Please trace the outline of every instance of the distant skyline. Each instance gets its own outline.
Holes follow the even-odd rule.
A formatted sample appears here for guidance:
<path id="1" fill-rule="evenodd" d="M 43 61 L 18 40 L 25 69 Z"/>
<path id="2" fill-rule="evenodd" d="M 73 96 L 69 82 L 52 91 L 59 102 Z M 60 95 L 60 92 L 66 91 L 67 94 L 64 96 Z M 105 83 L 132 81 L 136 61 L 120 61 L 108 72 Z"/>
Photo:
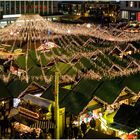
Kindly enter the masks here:
<path id="1" fill-rule="evenodd" d="M 0 0 L 1 1 L 128 1 L 126 0 Z M 136 0 L 134 1 L 138 1 L 140 0 Z M 133 1 L 134 0 L 132 0 L 132 1 Z"/>
<path id="2" fill-rule="evenodd" d="M 119 0 L 0 0 L 1 1 L 121 1 Z"/>

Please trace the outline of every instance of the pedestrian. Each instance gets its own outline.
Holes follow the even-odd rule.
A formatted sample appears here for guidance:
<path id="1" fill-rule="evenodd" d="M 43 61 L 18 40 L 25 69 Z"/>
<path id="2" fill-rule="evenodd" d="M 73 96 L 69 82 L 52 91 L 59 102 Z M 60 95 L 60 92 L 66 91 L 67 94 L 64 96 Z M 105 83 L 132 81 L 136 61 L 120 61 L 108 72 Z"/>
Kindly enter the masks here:
<path id="1" fill-rule="evenodd" d="M 81 129 L 84 136 L 85 134 L 87 129 L 87 125 L 86 124 L 83 120 L 81 124 Z"/>
<path id="2" fill-rule="evenodd" d="M 75 124 L 73 128 L 74 133 L 74 137 L 75 139 L 78 138 L 78 133 L 79 129 Z"/>
<path id="3" fill-rule="evenodd" d="M 63 134 L 66 136 L 63 136 L 67 139 L 71 138 L 70 137 L 70 128 L 68 124 L 65 129 L 65 133 Z"/>

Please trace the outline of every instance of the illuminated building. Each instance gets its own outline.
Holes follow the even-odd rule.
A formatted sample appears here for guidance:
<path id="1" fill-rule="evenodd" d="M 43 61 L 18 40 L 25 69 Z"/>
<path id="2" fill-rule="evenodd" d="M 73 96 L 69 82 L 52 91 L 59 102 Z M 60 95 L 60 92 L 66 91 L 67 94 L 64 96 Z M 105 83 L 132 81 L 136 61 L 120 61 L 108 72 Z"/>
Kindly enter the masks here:
<path id="1" fill-rule="evenodd" d="M 140 21 L 140 2 L 138 1 L 121 1 L 120 4 L 121 15 L 122 19 L 135 20 L 136 20 Z"/>
<path id="2" fill-rule="evenodd" d="M 108 2 L 101 2 L 103 1 L 98 2 L 94 1 L 64 1 L 60 3 L 60 7 L 59 11 L 64 14 L 75 14 L 82 13 L 82 14 L 87 12 L 91 12 L 92 10 L 96 10 L 98 8 L 105 8 L 109 7 L 110 2 L 106 1 Z"/>
<path id="3" fill-rule="evenodd" d="M 102 16 L 107 17 L 109 18 L 111 22 L 115 22 L 118 18 L 117 15 L 118 17 L 119 2 L 103 1 L 64 1 L 59 3 L 59 12 L 63 14 L 70 14 L 75 15 L 88 17 L 92 17 L 92 20 L 95 22 L 100 22 Z"/>
<path id="4" fill-rule="evenodd" d="M 58 2 L 56 1 L 44 1 L 46 0 L 42 1 L 24 1 L 18 0 L 20 1 L 0 1 L 0 5 L 3 9 L 3 15 L 18 14 L 34 13 L 39 13 L 41 15 L 49 15 L 53 14 L 58 13 Z"/>
<path id="5" fill-rule="evenodd" d="M 84 8 L 84 4 L 83 6 L 84 3 L 81 1 L 62 1 L 64 2 L 60 2 L 59 5 L 59 12 L 65 14 L 74 14 L 81 13 Z"/>

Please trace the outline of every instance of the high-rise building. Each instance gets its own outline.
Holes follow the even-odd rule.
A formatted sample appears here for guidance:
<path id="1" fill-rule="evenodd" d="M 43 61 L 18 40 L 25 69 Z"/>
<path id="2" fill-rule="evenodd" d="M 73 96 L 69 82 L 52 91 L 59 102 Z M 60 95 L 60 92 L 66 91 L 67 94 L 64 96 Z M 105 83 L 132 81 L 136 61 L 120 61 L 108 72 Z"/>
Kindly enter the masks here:
<path id="1" fill-rule="evenodd" d="M 120 1 L 120 5 L 121 15 L 122 19 L 135 20 L 136 20 L 140 21 L 140 1 Z"/>
<path id="2" fill-rule="evenodd" d="M 40 0 L 42 1 L 36 0 L 27 0 L 29 1 L 17 0 L 13 1 L 13 0 L 6 1 L 2 0 L 4 1 L 0 1 L 0 7 L 2 7 L 3 11 L 3 15 L 16 14 L 21 14 L 32 13 L 33 14 L 37 13 L 41 15 L 50 15 L 58 13 L 58 1 L 48 0 L 50 1 L 44 0 L 45 1 Z"/>
<path id="3" fill-rule="evenodd" d="M 59 3 L 59 12 L 63 14 L 73 14 L 82 13 L 82 12 L 84 8 L 84 2 L 82 1 L 63 1 Z"/>

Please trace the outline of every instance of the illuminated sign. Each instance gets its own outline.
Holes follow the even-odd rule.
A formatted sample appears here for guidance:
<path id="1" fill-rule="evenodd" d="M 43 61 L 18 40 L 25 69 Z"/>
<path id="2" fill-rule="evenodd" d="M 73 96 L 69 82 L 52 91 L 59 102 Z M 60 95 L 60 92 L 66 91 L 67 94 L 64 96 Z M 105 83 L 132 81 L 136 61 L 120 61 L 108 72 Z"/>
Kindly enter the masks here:
<path id="1" fill-rule="evenodd" d="M 137 16 L 137 20 L 140 21 L 140 12 L 138 12 Z"/>

